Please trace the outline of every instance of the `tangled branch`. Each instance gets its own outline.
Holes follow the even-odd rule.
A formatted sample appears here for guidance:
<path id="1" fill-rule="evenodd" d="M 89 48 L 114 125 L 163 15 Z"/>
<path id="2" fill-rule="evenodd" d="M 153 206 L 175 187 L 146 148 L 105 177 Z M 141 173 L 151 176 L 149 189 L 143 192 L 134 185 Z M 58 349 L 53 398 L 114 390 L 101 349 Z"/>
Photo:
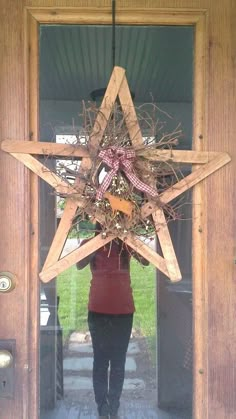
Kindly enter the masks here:
<path id="1" fill-rule="evenodd" d="M 132 141 L 125 120 L 132 117 L 123 111 L 117 102 L 114 109 L 106 123 L 106 127 L 101 141 L 94 156 L 94 151 L 91 158 L 92 163 L 91 168 L 86 175 L 80 173 L 80 162 L 71 155 L 70 160 L 59 161 L 55 170 L 58 176 L 70 182 L 82 177 L 85 186 L 81 195 L 85 205 L 78 209 L 73 224 L 75 226 L 85 220 L 96 220 L 96 212 L 100 211 L 104 216 L 103 231 L 104 235 L 111 233 L 117 234 L 130 232 L 150 238 L 160 226 L 155 225 L 151 216 L 146 219 L 142 219 L 141 210 L 142 205 L 151 200 L 155 202 L 156 206 L 164 210 L 167 221 L 179 218 L 176 203 L 172 205 L 163 204 L 157 195 L 171 187 L 183 177 L 181 167 L 168 158 L 158 158 L 158 150 L 172 150 L 177 146 L 182 135 L 182 131 L 180 125 L 169 132 L 167 121 L 172 117 L 152 103 L 135 108 L 140 128 L 140 132 L 135 132 Z M 132 173 L 143 183 L 157 190 L 156 196 L 150 196 L 137 188 L 130 180 L 123 168 L 119 167 L 110 182 L 101 199 L 97 199 L 97 192 L 106 176 L 112 169 L 100 157 L 99 152 L 113 149 L 132 150 L 136 153 L 132 163 Z M 96 119 L 99 111 L 104 119 L 103 109 L 97 109 L 93 102 L 87 105 L 83 102 L 81 117 L 83 121 L 83 128 L 76 135 L 74 146 L 84 146 L 89 152 L 91 142 L 99 133 L 101 128 Z M 132 216 L 127 216 L 122 209 L 122 205 L 126 202 L 132 203 Z M 109 196 L 118 198 L 121 204 L 119 209 L 114 210 Z M 142 146 L 133 148 L 133 144 L 136 136 L 140 136 L 141 131 L 143 140 Z"/>

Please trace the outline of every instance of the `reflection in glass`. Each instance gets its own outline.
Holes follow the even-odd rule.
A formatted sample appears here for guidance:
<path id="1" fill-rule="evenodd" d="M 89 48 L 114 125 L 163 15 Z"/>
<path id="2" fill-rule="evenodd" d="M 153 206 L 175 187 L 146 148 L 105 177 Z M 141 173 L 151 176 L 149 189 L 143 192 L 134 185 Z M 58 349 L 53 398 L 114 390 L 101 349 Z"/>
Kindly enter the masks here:
<path id="1" fill-rule="evenodd" d="M 134 260 L 131 264 L 131 278 L 136 309 L 126 365 L 126 377 L 121 402 L 121 417 L 131 418 L 142 413 L 145 418 L 191 418 L 192 382 L 192 330 L 191 211 L 191 192 L 179 198 L 174 204 L 180 219 L 170 222 L 169 226 L 183 277 L 181 283 L 173 285 L 159 271 L 156 278 L 153 266 L 141 268 Z M 88 267 L 78 272 L 74 266 L 49 283 L 41 285 L 40 332 L 40 414 L 42 419 L 90 417 L 97 417 L 92 386 L 91 373 L 93 360 L 91 341 L 87 323 L 87 308 L 91 274 Z M 112 69 L 111 63 L 110 26 L 48 26 L 41 26 L 40 40 L 40 141 L 73 142 L 83 126 L 83 109 L 82 100 L 91 100 L 91 92 L 107 85 Z M 192 93 L 193 29 L 189 27 L 119 26 L 117 30 L 117 64 L 125 68 L 130 87 L 135 96 L 135 106 L 155 103 L 161 110 L 164 131 L 169 132 L 181 124 L 182 135 L 177 148 L 192 149 Z M 64 201 L 55 195 L 48 185 L 40 182 L 40 269 L 44 262 L 64 208 Z M 61 256 L 78 247 L 85 234 L 93 234 L 90 223 L 81 224 L 72 229 Z M 65 175 L 69 181 L 73 181 L 79 162 L 49 159 L 42 161 L 55 171 L 68 167 Z M 179 175 L 191 172 L 191 167 L 179 167 Z M 150 138 L 151 134 L 146 129 L 143 133 L 144 139 Z M 148 244 L 153 247 L 160 245 L 152 239 Z M 165 179 L 171 184 L 173 179 Z"/>

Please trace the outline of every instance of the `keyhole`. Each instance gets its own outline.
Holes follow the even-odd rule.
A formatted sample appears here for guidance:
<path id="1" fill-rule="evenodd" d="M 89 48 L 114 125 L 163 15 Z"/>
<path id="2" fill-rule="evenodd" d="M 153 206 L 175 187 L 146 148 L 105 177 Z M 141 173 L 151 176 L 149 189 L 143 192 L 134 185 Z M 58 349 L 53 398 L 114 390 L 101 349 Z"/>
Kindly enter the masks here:
<path id="1" fill-rule="evenodd" d="M 6 385 L 6 381 L 4 380 L 2 383 L 4 389 Z"/>
<path id="2" fill-rule="evenodd" d="M 11 283 L 10 279 L 2 277 L 1 279 L 0 277 L 0 289 L 5 290 L 10 288 L 11 284 Z"/>

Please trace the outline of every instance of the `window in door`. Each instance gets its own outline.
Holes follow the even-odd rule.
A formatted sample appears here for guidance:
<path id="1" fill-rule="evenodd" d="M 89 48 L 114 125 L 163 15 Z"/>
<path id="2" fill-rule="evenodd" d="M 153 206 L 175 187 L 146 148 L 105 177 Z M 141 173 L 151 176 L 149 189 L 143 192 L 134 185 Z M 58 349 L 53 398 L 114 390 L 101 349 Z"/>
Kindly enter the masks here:
<path id="1" fill-rule="evenodd" d="M 168 419 L 173 418 L 190 419 L 192 407 L 192 290 L 191 245 L 192 210 L 191 193 L 187 193 L 174 203 L 178 220 L 168 223 L 183 276 L 182 282 L 174 285 L 151 266 L 142 268 L 133 260 L 131 264 L 132 287 L 136 308 L 133 327 L 126 360 L 126 372 L 120 408 L 121 417 L 129 418 L 138 417 Z M 40 332 L 40 419 L 96 417 L 96 406 L 94 400 L 92 379 L 93 357 L 91 341 L 87 323 L 87 308 L 91 274 L 89 268 L 79 271 L 74 266 L 63 273 L 49 283 L 41 285 L 40 306 L 41 325 Z M 83 124 L 82 101 L 92 101 L 91 92 L 107 86 L 112 70 L 111 37 L 111 27 L 102 25 L 54 25 L 41 25 L 40 31 L 40 141 L 73 142 L 80 134 Z M 121 25 L 116 27 L 116 64 L 125 68 L 128 81 L 137 107 L 156 104 L 154 119 L 159 119 L 164 132 L 169 132 L 181 124 L 182 135 L 177 148 L 192 149 L 193 51 L 193 28 L 177 26 L 127 26 Z M 40 190 L 40 269 L 44 262 L 64 207 L 63 198 L 58 198 L 46 183 L 41 182 Z M 80 245 L 81 240 L 93 234 L 93 225 L 87 220 L 76 225 L 71 231 L 64 248 L 63 255 Z M 48 168 L 59 171 L 66 167 L 65 176 L 72 182 L 79 162 L 66 162 L 47 158 Z M 159 243 L 155 239 L 147 241 L 151 247 L 158 248 Z M 190 171 L 192 167 L 180 167 L 182 173 Z M 147 126 L 142 136 L 150 137 Z"/>

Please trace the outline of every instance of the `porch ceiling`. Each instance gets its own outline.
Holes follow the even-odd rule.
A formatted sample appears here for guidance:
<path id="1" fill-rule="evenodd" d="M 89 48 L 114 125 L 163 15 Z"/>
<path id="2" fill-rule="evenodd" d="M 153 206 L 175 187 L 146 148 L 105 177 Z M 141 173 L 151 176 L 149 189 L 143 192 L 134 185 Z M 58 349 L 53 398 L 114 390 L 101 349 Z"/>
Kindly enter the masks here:
<path id="1" fill-rule="evenodd" d="M 194 32 L 192 27 L 162 26 L 116 26 L 116 59 L 115 64 L 125 68 L 130 88 L 135 94 L 135 101 L 140 102 L 192 102 L 193 56 L 193 40 Z M 112 33 L 111 26 L 60 25 L 54 26 L 42 25 L 40 31 L 40 91 L 41 99 L 67 100 L 75 101 L 90 100 L 90 92 L 99 88 L 106 87 L 112 70 L 112 47 L 111 43 Z"/>

